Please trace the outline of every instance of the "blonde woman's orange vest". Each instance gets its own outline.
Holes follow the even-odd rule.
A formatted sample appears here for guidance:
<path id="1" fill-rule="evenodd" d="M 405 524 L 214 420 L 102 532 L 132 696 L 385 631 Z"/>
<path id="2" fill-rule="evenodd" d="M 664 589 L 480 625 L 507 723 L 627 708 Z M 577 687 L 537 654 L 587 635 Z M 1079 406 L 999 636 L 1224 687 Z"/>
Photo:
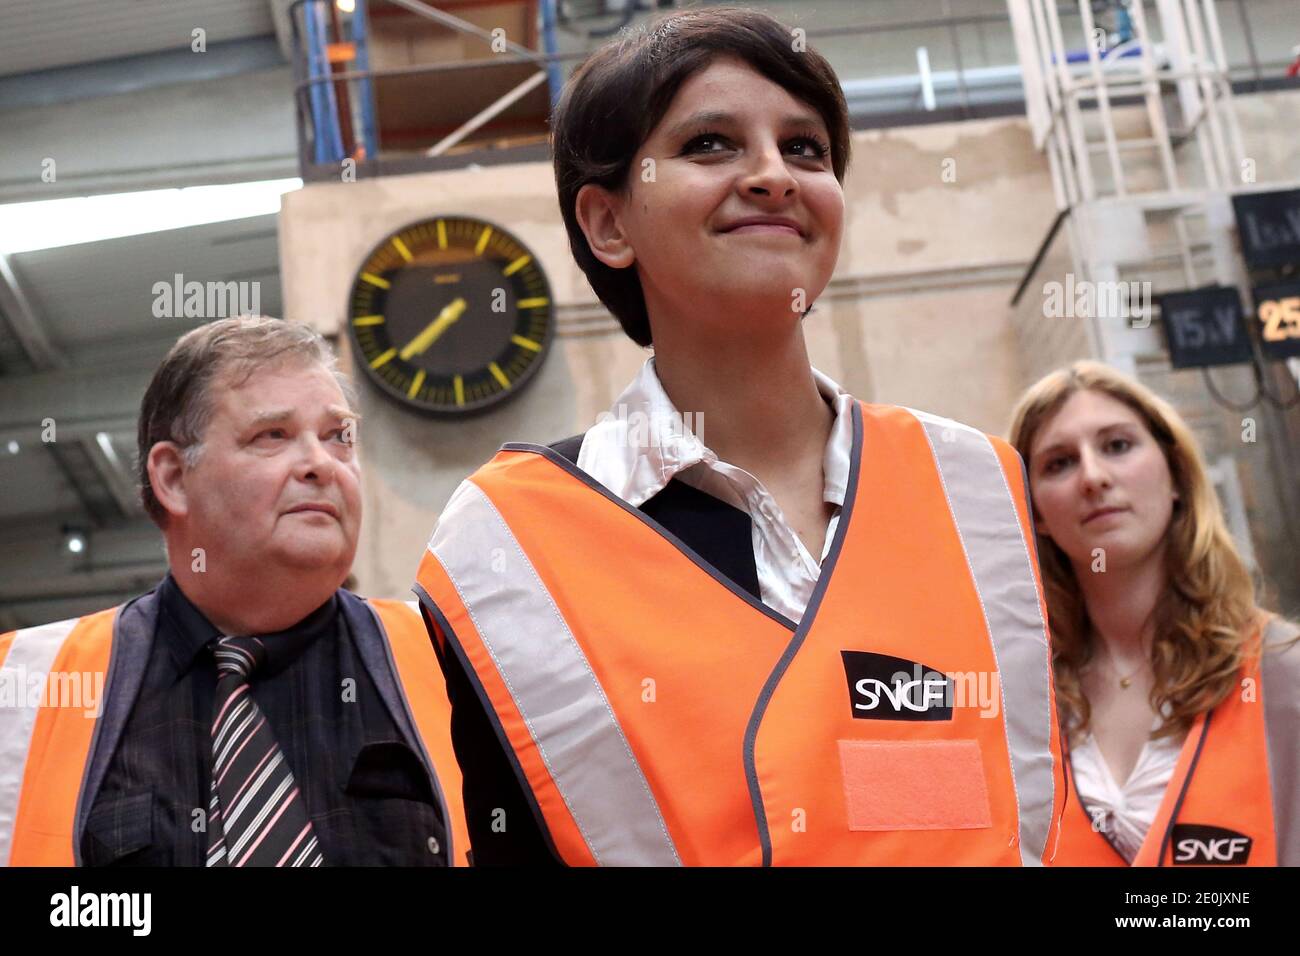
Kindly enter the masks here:
<path id="1" fill-rule="evenodd" d="M 1264 656 L 1255 655 L 1242 669 L 1238 689 L 1211 711 L 1198 717 L 1189 730 L 1158 811 L 1132 866 L 1300 866 L 1300 645 L 1282 640 L 1286 627 L 1276 618 L 1266 633 Z M 1056 865 L 1125 867 L 1128 863 L 1106 836 L 1104 818 L 1090 811 L 1073 787 Z"/>
<path id="2" fill-rule="evenodd" d="M 641 865 L 1036 865 L 1051 858 L 1065 801 L 1046 633 L 1019 458 L 1006 444 L 955 422 L 901 408 L 854 405 L 854 460 L 838 529 L 802 623 L 797 627 L 728 580 L 646 515 L 620 500 L 549 448 L 511 444 L 458 488 L 440 519 L 418 573 L 417 588 L 440 642 L 461 658 L 516 765 L 558 858 L 570 864 Z"/>
<path id="3" fill-rule="evenodd" d="M 99 709 L 60 690 L 61 681 L 69 688 L 94 685 L 102 690 L 97 699 L 102 702 L 112 691 L 110 665 L 118 607 L 80 618 L 0 635 L 0 698 L 0 740 L 0 866 L 70 866 L 75 864 L 75 820 L 98 724 Z M 451 839 L 454 865 L 465 865 L 469 846 L 461 793 L 461 780 L 450 739 L 450 709 L 437 660 L 418 612 L 410 605 L 399 601 L 368 600 L 382 625 L 393 660 L 395 676 L 421 740 L 436 771 Z"/>

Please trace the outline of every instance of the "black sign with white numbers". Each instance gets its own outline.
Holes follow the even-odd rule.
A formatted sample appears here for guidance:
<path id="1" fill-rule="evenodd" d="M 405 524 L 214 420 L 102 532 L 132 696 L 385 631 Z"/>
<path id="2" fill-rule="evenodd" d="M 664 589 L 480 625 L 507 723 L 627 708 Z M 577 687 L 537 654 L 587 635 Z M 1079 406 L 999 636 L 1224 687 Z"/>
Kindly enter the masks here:
<path id="1" fill-rule="evenodd" d="M 1282 283 L 1257 286 L 1252 290 L 1255 309 L 1254 317 L 1259 335 L 1261 351 L 1266 359 L 1282 360 L 1293 357 L 1300 357 L 1300 280 Z"/>
<path id="2" fill-rule="evenodd" d="M 1198 290 L 1171 293 L 1160 296 L 1162 322 L 1173 368 L 1213 366 L 1249 362 L 1253 356 L 1237 288 L 1216 286 Z"/>
<path id="3" fill-rule="evenodd" d="M 1233 196 L 1233 203 L 1243 255 L 1250 268 L 1271 268 L 1292 263 L 1300 263 L 1300 189 L 1282 191 L 1245 194 Z"/>

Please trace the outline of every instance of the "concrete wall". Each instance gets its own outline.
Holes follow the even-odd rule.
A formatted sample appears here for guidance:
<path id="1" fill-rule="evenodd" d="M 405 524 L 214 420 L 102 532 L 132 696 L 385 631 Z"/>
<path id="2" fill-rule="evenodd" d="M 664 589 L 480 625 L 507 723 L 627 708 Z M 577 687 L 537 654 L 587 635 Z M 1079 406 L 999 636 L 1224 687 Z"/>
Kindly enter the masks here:
<path id="1" fill-rule="evenodd" d="M 909 405 L 959 419 L 990 432 L 1002 433 L 1018 392 L 1042 373 L 1089 350 L 1082 323 L 1065 320 L 1049 326 L 1042 317 L 1042 281 L 1071 269 L 1067 246 L 1060 239 L 1017 310 L 1009 306 L 1010 295 L 1056 214 L 1046 159 L 1033 150 L 1026 122 L 1015 118 L 856 133 L 846 192 L 848 218 L 839 262 L 831 284 L 805 322 L 813 363 L 865 400 Z M 286 196 L 281 219 L 281 255 L 286 317 L 309 323 L 340 341 L 351 282 L 366 253 L 390 232 L 418 219 L 440 214 L 473 214 L 508 227 L 535 252 L 552 283 L 559 329 L 554 353 L 526 393 L 496 412 L 454 424 L 420 418 L 363 387 L 362 451 L 366 474 L 364 538 L 355 569 L 362 590 L 385 597 L 405 594 L 439 511 L 459 482 L 507 440 L 547 442 L 585 430 L 626 384 L 647 354 L 627 340 L 603 311 L 569 254 L 548 163 L 536 163 L 313 186 Z M 1275 124 L 1300 106 L 1296 93 L 1249 97 L 1242 122 L 1259 141 L 1259 178 L 1280 177 L 1293 158 L 1291 138 Z M 1264 548 L 1275 573 L 1282 558 Z"/>

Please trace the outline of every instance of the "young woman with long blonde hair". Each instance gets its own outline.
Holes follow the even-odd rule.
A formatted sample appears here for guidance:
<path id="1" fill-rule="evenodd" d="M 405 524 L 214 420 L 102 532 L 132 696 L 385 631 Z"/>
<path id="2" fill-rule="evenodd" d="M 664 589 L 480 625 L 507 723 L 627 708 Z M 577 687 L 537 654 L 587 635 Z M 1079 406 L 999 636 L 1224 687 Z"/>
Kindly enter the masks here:
<path id="1" fill-rule="evenodd" d="M 1195 439 L 1177 412 L 1151 390 L 1101 363 L 1082 361 L 1048 375 L 1026 391 L 1014 412 L 1009 438 L 1027 463 L 1052 640 L 1056 688 L 1073 787 L 1057 865 L 1300 864 L 1300 651 L 1294 626 L 1260 608 L 1250 574 L 1233 543 Z"/>

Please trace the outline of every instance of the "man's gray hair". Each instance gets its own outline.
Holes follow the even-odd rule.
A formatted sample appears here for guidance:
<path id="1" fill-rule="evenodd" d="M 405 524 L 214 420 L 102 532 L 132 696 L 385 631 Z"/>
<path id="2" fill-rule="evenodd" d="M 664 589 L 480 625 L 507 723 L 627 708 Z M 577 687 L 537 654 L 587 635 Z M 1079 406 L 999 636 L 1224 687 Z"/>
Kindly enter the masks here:
<path id="1" fill-rule="evenodd" d="M 318 363 L 333 373 L 348 404 L 355 407 L 357 399 L 355 384 L 338 368 L 336 357 L 327 341 L 308 325 L 262 316 L 243 316 L 210 322 L 185 334 L 174 344 L 155 373 L 143 398 L 138 426 L 137 471 L 141 501 L 151 518 L 162 528 L 168 515 L 154 494 L 148 474 L 148 457 L 153 445 L 166 440 L 182 447 L 186 462 L 192 466 L 197 462 L 203 436 L 213 412 L 212 385 L 219 375 L 228 375 L 232 385 L 238 386 L 259 370 L 287 362 Z"/>

